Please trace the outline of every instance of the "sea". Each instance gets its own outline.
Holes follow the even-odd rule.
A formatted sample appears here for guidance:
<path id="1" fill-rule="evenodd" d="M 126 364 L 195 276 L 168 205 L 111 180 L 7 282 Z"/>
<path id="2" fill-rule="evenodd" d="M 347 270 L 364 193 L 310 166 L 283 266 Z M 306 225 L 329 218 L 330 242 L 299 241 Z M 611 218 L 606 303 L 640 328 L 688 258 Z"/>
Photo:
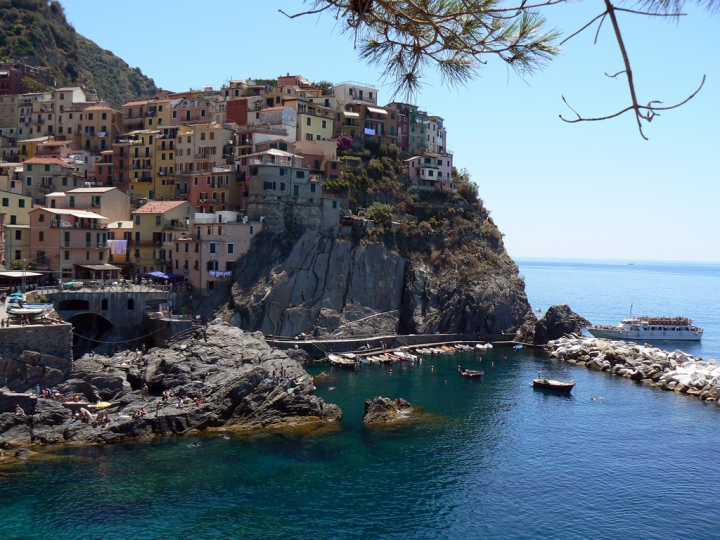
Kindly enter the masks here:
<path id="1" fill-rule="evenodd" d="M 534 350 L 497 347 L 482 355 L 428 356 L 413 365 L 364 366 L 354 371 L 322 364 L 308 367 L 312 375 L 329 374 L 317 387 L 319 396 L 342 407 L 345 418 L 334 428 L 303 433 L 179 437 L 105 447 L 60 447 L 43 459 L 0 469 L 0 539 L 109 539 L 145 538 L 320 539 L 625 539 L 720 538 L 720 407 L 555 361 Z M 690 317 L 706 331 L 701 344 L 659 343 L 666 350 L 683 349 L 704 359 L 720 358 L 720 264 L 692 263 L 519 259 L 519 265 L 533 309 L 564 303 L 594 323 L 614 324 L 629 314 Z M 425 410 L 421 421 L 403 427 L 370 429 L 361 426 L 365 400 L 377 396 L 402 397 Z M 531 389 L 530 382 L 540 369 L 578 383 L 570 396 Z M 481 381 L 458 377 L 457 364 L 486 371 Z"/>

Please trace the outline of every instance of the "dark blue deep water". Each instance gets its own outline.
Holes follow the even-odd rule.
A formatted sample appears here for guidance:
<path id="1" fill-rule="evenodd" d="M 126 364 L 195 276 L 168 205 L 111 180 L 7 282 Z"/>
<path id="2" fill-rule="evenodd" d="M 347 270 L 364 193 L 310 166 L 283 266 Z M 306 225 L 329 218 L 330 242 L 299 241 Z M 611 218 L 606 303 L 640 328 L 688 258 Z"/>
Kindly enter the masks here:
<path id="1" fill-rule="evenodd" d="M 456 538 L 717 538 L 720 534 L 720 408 L 690 398 L 663 392 L 581 368 L 571 367 L 568 373 L 578 384 L 569 397 L 534 391 L 528 384 L 539 368 L 567 377 L 568 368 L 525 349 L 514 353 L 497 348 L 480 360 L 477 356 L 427 358 L 419 365 L 403 367 L 366 366 L 354 372 L 313 365 L 310 372 L 330 371 L 331 378 L 318 385 L 318 394 L 342 407 L 346 415 L 338 430 L 317 434 L 182 438 L 98 448 L 65 447 L 53 453 L 58 458 L 0 470 L 0 538 L 74 539 L 177 538 L 339 538 L 373 539 Z M 719 355 L 720 265 L 643 263 L 626 266 L 611 263 L 520 260 L 532 306 L 543 308 L 564 301 L 593 322 L 612 323 L 627 315 L 631 302 L 636 314 L 688 315 L 707 330 L 704 341 L 692 351 L 707 358 Z M 397 429 L 367 430 L 361 427 L 364 400 L 377 395 L 406 398 L 434 415 L 421 424 Z M 456 363 L 486 369 L 482 381 L 458 378 Z M 186 447 L 197 439 L 205 442 L 200 449 Z"/>

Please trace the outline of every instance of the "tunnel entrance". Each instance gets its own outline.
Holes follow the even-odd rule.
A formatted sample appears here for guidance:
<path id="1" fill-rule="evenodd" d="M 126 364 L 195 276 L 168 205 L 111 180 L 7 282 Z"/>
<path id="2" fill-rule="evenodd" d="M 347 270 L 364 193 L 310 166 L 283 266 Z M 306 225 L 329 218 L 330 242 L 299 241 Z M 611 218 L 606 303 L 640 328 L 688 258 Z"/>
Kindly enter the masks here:
<path id="1" fill-rule="evenodd" d="M 76 359 L 89 352 L 94 351 L 103 350 L 107 347 L 102 343 L 111 333 L 113 328 L 113 324 L 103 316 L 93 313 L 82 313 L 71 317 L 67 320 L 73 325 L 73 355 Z"/>

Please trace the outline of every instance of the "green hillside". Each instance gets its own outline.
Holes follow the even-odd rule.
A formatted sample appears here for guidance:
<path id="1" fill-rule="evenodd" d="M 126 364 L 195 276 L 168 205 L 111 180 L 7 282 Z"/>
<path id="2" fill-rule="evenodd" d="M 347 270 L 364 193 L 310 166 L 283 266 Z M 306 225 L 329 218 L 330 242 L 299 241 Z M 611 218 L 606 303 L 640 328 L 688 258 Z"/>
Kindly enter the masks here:
<path id="1" fill-rule="evenodd" d="M 129 101 L 150 97 L 160 90 L 151 79 L 142 74 L 139 68 L 132 68 L 120 58 L 77 33 L 67 21 L 61 3 L 56 0 L 0 0 L 0 59 L 22 62 L 43 68 L 56 80 L 58 86 L 79 85 L 96 91 L 99 98 L 107 100 L 116 108 Z"/>

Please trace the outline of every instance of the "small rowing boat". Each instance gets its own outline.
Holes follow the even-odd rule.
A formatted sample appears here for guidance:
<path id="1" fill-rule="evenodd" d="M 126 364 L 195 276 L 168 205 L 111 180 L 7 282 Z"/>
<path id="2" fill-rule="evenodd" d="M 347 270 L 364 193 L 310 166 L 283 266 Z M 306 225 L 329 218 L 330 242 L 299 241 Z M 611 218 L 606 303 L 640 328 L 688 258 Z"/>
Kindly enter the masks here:
<path id="1" fill-rule="evenodd" d="M 458 365 L 458 371 L 461 376 L 469 378 L 481 378 L 484 374 L 484 370 L 479 370 L 465 369 Z"/>
<path id="2" fill-rule="evenodd" d="M 568 381 L 562 381 L 550 379 L 547 375 L 543 376 L 539 371 L 537 379 L 533 379 L 532 386 L 534 388 L 546 390 L 551 390 L 559 392 L 570 392 L 576 384 L 574 380 Z"/>
<path id="3" fill-rule="evenodd" d="M 333 354 L 329 354 L 327 357 L 331 364 L 346 367 L 355 367 L 358 362 L 353 358 L 347 358 L 339 355 Z"/>

